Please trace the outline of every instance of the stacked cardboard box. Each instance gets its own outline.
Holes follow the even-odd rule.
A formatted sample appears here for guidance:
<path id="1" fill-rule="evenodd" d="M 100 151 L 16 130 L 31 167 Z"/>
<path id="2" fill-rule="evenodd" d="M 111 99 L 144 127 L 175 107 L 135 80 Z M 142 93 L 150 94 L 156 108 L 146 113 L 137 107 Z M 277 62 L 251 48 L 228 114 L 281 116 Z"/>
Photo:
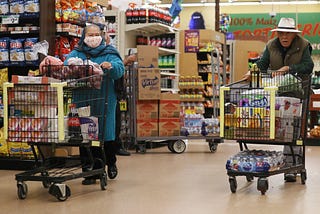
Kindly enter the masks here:
<path id="1" fill-rule="evenodd" d="M 179 94 L 162 93 L 160 96 L 159 107 L 159 136 L 179 136 L 180 134 L 180 98 Z"/>
<path id="2" fill-rule="evenodd" d="M 136 104 L 137 132 L 137 136 L 140 137 L 158 136 L 158 101 L 160 97 L 160 71 L 158 68 L 158 48 L 154 46 L 138 45 L 137 47 L 138 73 L 137 72 L 138 78 L 138 100 Z"/>
<path id="3" fill-rule="evenodd" d="M 138 62 L 138 96 L 136 116 L 137 116 L 137 137 L 162 136 L 176 136 L 180 135 L 180 100 L 179 94 L 171 94 L 167 93 L 161 94 L 160 82 L 161 78 L 160 71 L 158 67 L 158 47 L 141 45 L 137 46 Z"/>

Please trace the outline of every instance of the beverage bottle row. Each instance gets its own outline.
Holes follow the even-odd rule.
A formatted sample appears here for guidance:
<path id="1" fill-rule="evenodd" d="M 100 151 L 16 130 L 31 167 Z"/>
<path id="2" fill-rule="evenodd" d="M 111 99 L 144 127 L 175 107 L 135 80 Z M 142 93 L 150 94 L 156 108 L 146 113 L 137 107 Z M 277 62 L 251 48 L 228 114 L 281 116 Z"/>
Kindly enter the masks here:
<path id="1" fill-rule="evenodd" d="M 142 36 L 140 35 L 136 37 L 136 44 L 139 45 L 147 45 L 156 46 L 169 49 L 175 49 L 175 35 L 173 34 L 171 35 L 165 35 L 154 37 L 150 37 L 150 39 L 147 38 L 149 37 Z"/>
<path id="2" fill-rule="evenodd" d="M 180 90 L 180 98 L 181 100 L 188 99 L 199 99 L 203 98 L 203 91 L 200 89 L 182 89 L 184 90 Z"/>
<path id="3" fill-rule="evenodd" d="M 161 68 L 174 68 L 175 66 L 175 55 L 170 55 L 166 56 L 159 56 L 158 61 L 158 66 Z"/>
<path id="4" fill-rule="evenodd" d="M 230 157 L 227 161 L 226 165 L 226 169 L 229 170 L 244 172 L 266 172 L 273 169 L 281 167 L 281 166 L 284 162 L 284 156 L 282 152 L 280 151 L 267 151 L 257 150 L 253 150 L 251 151 L 242 151 L 235 155 Z M 259 153 L 259 155 L 256 154 Z"/>
<path id="5" fill-rule="evenodd" d="M 126 23 L 128 24 L 149 23 L 161 23 L 170 26 L 172 21 L 172 18 L 169 12 L 169 11 L 160 8 L 149 6 L 144 6 L 140 7 L 129 7 L 126 11 L 125 16 L 126 14 Z"/>
<path id="6" fill-rule="evenodd" d="M 180 76 L 179 81 L 179 86 L 183 87 L 188 86 L 198 86 L 203 87 L 204 85 L 204 83 L 201 76 Z"/>
<path id="7" fill-rule="evenodd" d="M 165 35 L 154 37 L 150 37 L 149 44 L 149 45 L 154 46 L 163 47 L 161 48 L 175 49 L 175 35 L 173 34 L 169 35 Z"/>

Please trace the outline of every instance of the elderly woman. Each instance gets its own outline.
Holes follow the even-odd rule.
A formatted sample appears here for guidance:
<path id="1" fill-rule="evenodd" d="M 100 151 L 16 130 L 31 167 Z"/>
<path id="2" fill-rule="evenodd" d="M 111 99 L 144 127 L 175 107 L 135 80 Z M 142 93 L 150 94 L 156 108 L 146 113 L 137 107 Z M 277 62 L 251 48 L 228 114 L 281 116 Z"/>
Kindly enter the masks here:
<path id="1" fill-rule="evenodd" d="M 99 126 L 105 128 L 105 130 L 98 130 L 105 135 L 99 137 L 104 140 L 104 145 L 106 161 L 106 165 L 108 166 L 108 174 L 109 178 L 113 179 L 117 176 L 116 157 L 116 152 L 117 152 L 115 140 L 115 117 L 117 98 L 114 85 L 114 81 L 122 77 L 125 70 L 123 62 L 117 50 L 112 46 L 106 43 L 99 26 L 93 24 L 85 27 L 81 38 L 78 44 L 72 52 L 67 57 L 64 64 L 68 66 L 68 61 L 72 58 L 79 58 L 86 61 L 88 59 L 100 66 L 104 73 L 108 74 L 106 79 L 104 77 L 99 93 L 101 93 L 101 97 L 107 97 L 107 101 L 98 106 L 90 106 L 95 107 L 101 112 L 104 112 L 105 105 L 103 104 L 107 102 L 106 122 L 104 125 L 99 120 Z M 97 181 L 95 177 L 88 177 L 81 183 L 85 185 L 93 184 Z M 91 149 L 94 157 L 97 158 L 101 158 L 101 154 L 93 146 Z M 86 157 L 87 155 L 84 150 L 80 149 L 80 157 Z M 93 169 L 101 167 L 94 165 Z M 83 168 L 84 171 L 89 169 Z"/>

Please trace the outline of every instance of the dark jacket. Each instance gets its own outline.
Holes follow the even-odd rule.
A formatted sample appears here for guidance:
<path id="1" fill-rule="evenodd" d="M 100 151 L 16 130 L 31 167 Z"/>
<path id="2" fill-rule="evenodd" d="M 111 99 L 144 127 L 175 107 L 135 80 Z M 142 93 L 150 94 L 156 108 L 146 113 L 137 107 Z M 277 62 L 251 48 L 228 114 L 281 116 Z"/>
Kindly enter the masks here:
<path id="1" fill-rule="evenodd" d="M 264 51 L 263 55 L 260 60 L 256 62 L 258 67 L 261 71 L 265 71 L 269 69 L 272 70 L 277 70 L 284 66 L 290 66 L 290 73 L 303 74 L 309 74 L 313 71 L 314 64 L 311 57 L 312 48 L 309 42 L 303 38 L 298 34 L 283 56 L 284 49 L 281 45 L 278 38 L 273 39 L 268 42 Z"/>

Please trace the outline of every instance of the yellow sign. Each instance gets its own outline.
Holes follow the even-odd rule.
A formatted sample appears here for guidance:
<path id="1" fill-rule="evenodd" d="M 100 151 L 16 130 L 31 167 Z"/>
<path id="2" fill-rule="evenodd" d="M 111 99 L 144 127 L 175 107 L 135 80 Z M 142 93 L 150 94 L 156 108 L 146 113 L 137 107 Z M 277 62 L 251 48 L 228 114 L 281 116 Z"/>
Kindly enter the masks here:
<path id="1" fill-rule="evenodd" d="M 127 111 L 127 101 L 125 100 L 121 100 L 120 102 L 119 100 L 120 111 Z"/>
<path id="2" fill-rule="evenodd" d="M 92 141 L 91 144 L 91 146 L 96 147 L 100 147 L 100 142 L 98 141 Z"/>

